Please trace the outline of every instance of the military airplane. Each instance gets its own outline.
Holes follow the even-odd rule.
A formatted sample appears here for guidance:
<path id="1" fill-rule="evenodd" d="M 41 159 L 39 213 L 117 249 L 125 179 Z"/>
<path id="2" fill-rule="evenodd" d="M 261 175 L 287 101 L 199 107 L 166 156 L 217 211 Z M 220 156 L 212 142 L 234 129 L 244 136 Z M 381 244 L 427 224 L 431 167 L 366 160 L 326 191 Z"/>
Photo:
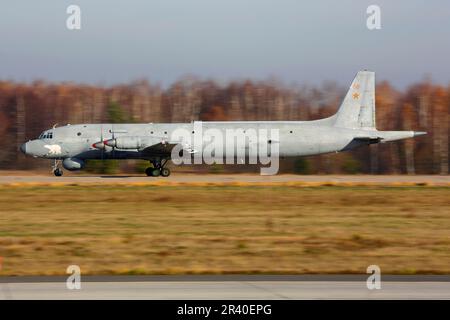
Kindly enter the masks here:
<path id="1" fill-rule="evenodd" d="M 310 121 L 196 121 L 189 123 L 104 124 L 87 124 L 67 125 L 46 130 L 36 139 L 28 141 L 20 146 L 20 150 L 27 155 L 55 160 L 52 168 L 53 174 L 60 177 L 63 173 L 60 164 L 67 170 L 81 170 L 87 161 L 93 159 L 146 159 L 152 164 L 144 172 L 149 176 L 170 176 L 170 170 L 165 166 L 169 160 L 173 160 L 173 149 L 178 146 L 180 153 L 193 154 L 200 152 L 193 145 L 181 140 L 173 138 L 173 133 L 180 128 L 193 134 L 200 124 L 204 132 L 211 129 L 224 135 L 226 130 L 232 129 L 244 136 L 248 130 L 275 130 L 279 133 L 276 140 L 267 138 L 256 142 L 259 147 L 277 144 L 279 157 L 284 157 L 313 155 L 350 150 L 363 145 L 388 142 L 424 135 L 427 132 L 405 131 L 377 131 L 375 123 L 375 72 L 364 70 L 357 73 L 337 113 L 327 118 Z M 248 150 L 253 142 L 247 139 L 243 150 Z M 229 148 L 224 147 L 221 153 L 223 157 L 228 156 Z"/>

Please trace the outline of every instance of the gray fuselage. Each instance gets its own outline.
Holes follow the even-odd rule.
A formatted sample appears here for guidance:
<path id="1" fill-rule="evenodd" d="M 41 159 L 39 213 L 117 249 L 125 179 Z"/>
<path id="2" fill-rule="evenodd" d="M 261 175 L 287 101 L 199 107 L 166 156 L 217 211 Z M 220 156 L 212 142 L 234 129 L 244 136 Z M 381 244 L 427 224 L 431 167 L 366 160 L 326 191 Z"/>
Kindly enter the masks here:
<path id="1" fill-rule="evenodd" d="M 130 137 L 135 136 L 152 138 L 156 141 L 170 141 L 175 130 L 184 129 L 193 134 L 200 123 L 205 136 L 210 128 L 221 131 L 225 138 L 227 130 L 234 130 L 239 135 L 245 136 L 247 130 L 251 129 L 257 132 L 262 129 L 269 131 L 275 129 L 279 134 L 278 141 L 272 139 L 269 135 L 266 141 L 258 141 L 259 144 L 267 144 L 268 149 L 270 144 L 279 143 L 279 157 L 305 156 L 346 150 L 366 144 L 364 141 L 354 142 L 354 137 L 362 132 L 366 134 L 368 130 L 358 130 L 321 125 L 322 120 L 308 122 L 288 121 L 223 122 L 196 122 L 181 124 L 171 123 L 157 124 L 153 123 L 145 124 L 98 124 L 68 125 L 51 129 L 44 132 L 39 139 L 32 140 L 23 145 L 22 149 L 26 153 L 38 157 L 53 159 L 76 158 L 84 160 L 93 159 L 150 159 L 152 154 L 135 150 L 124 150 L 119 148 L 100 150 L 92 146 L 97 142 L 120 137 Z M 250 149 L 252 141 L 245 139 L 245 148 Z M 47 147 L 57 145 L 61 148 L 56 152 Z M 222 152 L 225 158 L 227 148 Z M 46 137 L 51 133 L 51 138 Z"/>

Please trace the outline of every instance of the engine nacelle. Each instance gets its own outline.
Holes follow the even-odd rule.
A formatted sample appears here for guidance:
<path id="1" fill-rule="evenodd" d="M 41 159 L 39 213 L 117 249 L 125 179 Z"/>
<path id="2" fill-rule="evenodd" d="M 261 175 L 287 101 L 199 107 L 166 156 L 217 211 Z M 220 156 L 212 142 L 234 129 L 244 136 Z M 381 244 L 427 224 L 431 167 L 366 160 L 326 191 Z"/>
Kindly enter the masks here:
<path id="1" fill-rule="evenodd" d="M 122 136 L 104 141 L 104 145 L 120 149 L 139 149 L 161 142 L 157 138 L 151 137 L 129 136 Z"/>
<path id="2" fill-rule="evenodd" d="M 65 158 L 62 163 L 64 168 L 70 171 L 74 171 L 82 169 L 85 165 L 85 163 L 83 160 L 76 158 Z"/>

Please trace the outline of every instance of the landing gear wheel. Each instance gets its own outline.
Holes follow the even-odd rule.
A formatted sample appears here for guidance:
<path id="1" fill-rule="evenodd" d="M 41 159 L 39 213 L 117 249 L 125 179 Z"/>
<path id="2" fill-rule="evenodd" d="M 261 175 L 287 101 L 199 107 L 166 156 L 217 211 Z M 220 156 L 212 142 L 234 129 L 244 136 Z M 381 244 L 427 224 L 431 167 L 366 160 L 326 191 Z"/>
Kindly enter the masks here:
<path id="1" fill-rule="evenodd" d="M 168 177 L 170 174 L 170 170 L 166 168 L 162 168 L 160 171 L 162 177 Z"/>
<path id="2" fill-rule="evenodd" d="M 145 171 L 145 172 L 147 176 L 158 177 L 158 176 L 167 177 L 170 175 L 170 170 L 164 167 L 167 163 L 168 159 L 163 159 L 158 158 L 154 159 L 149 160 L 151 161 L 152 167 L 148 167 Z"/>
<path id="3" fill-rule="evenodd" d="M 54 159 L 54 163 L 52 167 L 52 171 L 54 175 L 58 177 L 63 175 L 63 170 L 59 168 L 61 161 L 60 159 Z"/>
<path id="4" fill-rule="evenodd" d="M 160 174 L 160 170 L 156 168 L 152 168 L 151 176 L 152 175 L 154 177 L 158 177 Z"/>

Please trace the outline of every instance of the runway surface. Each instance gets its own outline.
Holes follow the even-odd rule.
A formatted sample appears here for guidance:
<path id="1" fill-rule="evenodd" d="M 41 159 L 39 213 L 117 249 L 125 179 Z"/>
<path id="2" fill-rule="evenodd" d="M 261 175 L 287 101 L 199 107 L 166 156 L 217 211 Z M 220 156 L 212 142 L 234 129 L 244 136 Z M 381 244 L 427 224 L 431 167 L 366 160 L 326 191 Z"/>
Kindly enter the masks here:
<path id="1" fill-rule="evenodd" d="M 416 281 L 412 278 L 399 276 L 381 281 L 381 290 L 368 290 L 364 277 L 350 278 L 345 276 L 341 277 L 319 276 L 306 276 L 294 278 L 284 277 L 244 276 L 238 277 L 205 276 L 181 278 L 159 277 L 116 277 L 91 278 L 87 281 L 81 280 L 81 290 L 68 290 L 64 278 L 58 277 L 52 280 L 47 277 L 42 278 L 47 282 L 37 282 L 36 277 L 24 278 L 30 282 L 4 279 L 0 282 L 0 299 L 193 299 L 197 300 L 212 299 L 307 299 L 450 299 L 450 282 L 447 276 L 425 277 Z"/>
<path id="2" fill-rule="evenodd" d="M 91 184 L 131 184 L 135 183 L 139 184 L 154 183 L 180 184 L 199 183 L 246 183 L 258 184 L 279 183 L 311 183 L 324 184 L 328 183 L 341 184 L 370 184 L 379 185 L 402 184 L 418 184 L 433 185 L 450 186 L 450 176 L 430 175 L 325 175 L 280 175 L 266 176 L 246 174 L 177 174 L 175 171 L 169 178 L 157 177 L 157 178 L 142 176 L 110 176 L 88 175 L 80 175 L 67 173 L 62 177 L 55 177 L 50 173 L 47 175 L 14 175 L 2 174 L 0 171 L 0 184 L 82 184 L 86 183 Z"/>

